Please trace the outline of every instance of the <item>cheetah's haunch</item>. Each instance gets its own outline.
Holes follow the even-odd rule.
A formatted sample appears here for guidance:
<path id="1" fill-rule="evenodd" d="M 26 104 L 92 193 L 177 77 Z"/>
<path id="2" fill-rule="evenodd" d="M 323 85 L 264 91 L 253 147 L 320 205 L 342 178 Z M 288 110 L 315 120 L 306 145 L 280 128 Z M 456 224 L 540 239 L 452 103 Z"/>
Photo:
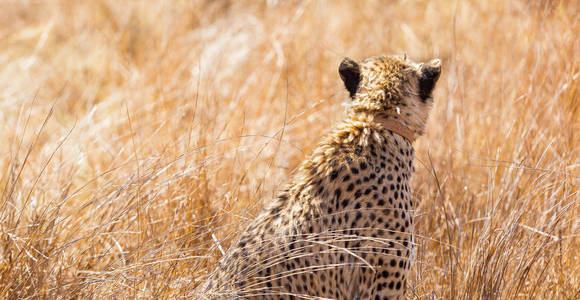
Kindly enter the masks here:
<path id="1" fill-rule="evenodd" d="M 414 153 L 412 142 L 423 133 L 433 100 L 431 95 L 442 68 L 438 59 L 418 64 L 399 56 L 382 56 L 367 59 L 359 63 L 347 58 L 340 64 L 339 73 L 352 100 L 346 119 L 324 138 L 269 207 L 253 221 L 241 237 L 228 251 L 202 288 L 198 292 L 200 297 L 208 299 L 233 298 L 280 299 L 320 297 L 334 299 L 399 299 L 404 297 L 414 247 L 413 226 L 414 209 L 417 204 L 412 198 L 409 182 L 414 169 L 413 162 Z"/>

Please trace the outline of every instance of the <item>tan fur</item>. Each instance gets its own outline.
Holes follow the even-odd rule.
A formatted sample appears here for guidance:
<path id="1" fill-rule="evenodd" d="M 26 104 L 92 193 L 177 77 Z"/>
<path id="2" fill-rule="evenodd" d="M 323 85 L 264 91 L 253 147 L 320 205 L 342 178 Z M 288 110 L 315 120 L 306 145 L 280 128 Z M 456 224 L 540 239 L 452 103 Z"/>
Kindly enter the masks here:
<path id="1" fill-rule="evenodd" d="M 357 92 L 353 97 L 346 119 L 321 141 L 319 145 L 303 163 L 276 199 L 252 222 L 239 239 L 228 251 L 197 296 L 208 299 L 227 298 L 283 299 L 317 297 L 336 299 L 397 299 L 404 297 L 406 277 L 411 265 L 410 258 L 413 247 L 413 214 L 416 203 L 412 200 L 409 182 L 413 170 L 413 147 L 407 139 L 385 128 L 374 119 L 379 116 L 404 123 L 417 137 L 422 134 L 432 102 L 431 98 L 420 100 L 418 91 L 421 66 L 403 58 L 382 56 L 368 59 L 359 64 L 361 77 Z M 439 68 L 439 63 L 435 60 L 432 67 Z"/>

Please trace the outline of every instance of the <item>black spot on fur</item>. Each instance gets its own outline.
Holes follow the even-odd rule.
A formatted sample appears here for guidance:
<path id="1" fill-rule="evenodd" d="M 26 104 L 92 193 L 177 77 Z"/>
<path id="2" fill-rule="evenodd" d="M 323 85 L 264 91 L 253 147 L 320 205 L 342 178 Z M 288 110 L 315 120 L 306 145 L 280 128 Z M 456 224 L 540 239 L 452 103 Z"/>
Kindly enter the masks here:
<path id="1" fill-rule="evenodd" d="M 349 192 L 353 190 L 354 188 L 354 184 L 353 183 L 349 184 L 349 186 L 347 187 L 347 191 Z"/>
<path id="2" fill-rule="evenodd" d="M 336 170 L 332 172 L 331 172 L 330 176 L 330 180 L 333 181 L 338 177 L 338 173 L 340 173 Z"/>

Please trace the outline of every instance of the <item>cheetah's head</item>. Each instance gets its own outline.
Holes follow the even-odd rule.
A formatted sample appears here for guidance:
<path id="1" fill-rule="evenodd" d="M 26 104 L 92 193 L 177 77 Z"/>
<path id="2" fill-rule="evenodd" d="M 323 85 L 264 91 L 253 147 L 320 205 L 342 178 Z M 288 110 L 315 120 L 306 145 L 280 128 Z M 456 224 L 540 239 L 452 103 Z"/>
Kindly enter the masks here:
<path id="1" fill-rule="evenodd" d="M 441 69 L 441 63 L 439 59 L 434 59 L 426 63 L 416 63 L 403 56 L 380 56 L 366 59 L 358 63 L 348 58 L 344 59 L 340 65 L 339 72 L 352 100 L 351 107 L 352 112 L 364 112 L 376 115 L 381 114 L 395 118 L 406 124 L 409 128 L 419 135 L 423 133 L 429 112 L 433 103 L 432 92 L 439 77 Z"/>

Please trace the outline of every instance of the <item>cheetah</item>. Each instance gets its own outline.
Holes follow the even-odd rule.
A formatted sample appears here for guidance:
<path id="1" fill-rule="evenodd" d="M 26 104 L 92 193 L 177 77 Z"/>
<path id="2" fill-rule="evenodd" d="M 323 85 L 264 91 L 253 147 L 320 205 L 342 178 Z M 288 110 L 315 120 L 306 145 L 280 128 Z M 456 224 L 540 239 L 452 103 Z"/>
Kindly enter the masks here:
<path id="1" fill-rule="evenodd" d="M 412 197 L 409 182 L 414 169 L 413 162 L 414 154 L 413 141 L 423 134 L 428 115 L 433 103 L 432 92 L 441 72 L 441 62 L 437 58 L 425 63 L 414 63 L 405 56 L 374 56 L 358 63 L 346 57 L 340 64 L 339 73 L 350 96 L 346 119 L 324 138 L 264 211 L 255 219 L 221 259 L 215 270 L 197 292 L 198 297 L 206 299 L 401 299 L 405 297 L 406 285 L 414 247 L 413 227 L 414 209 L 417 204 Z"/>

